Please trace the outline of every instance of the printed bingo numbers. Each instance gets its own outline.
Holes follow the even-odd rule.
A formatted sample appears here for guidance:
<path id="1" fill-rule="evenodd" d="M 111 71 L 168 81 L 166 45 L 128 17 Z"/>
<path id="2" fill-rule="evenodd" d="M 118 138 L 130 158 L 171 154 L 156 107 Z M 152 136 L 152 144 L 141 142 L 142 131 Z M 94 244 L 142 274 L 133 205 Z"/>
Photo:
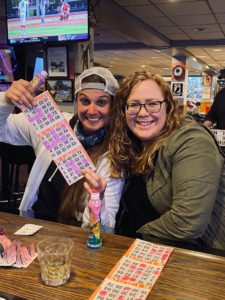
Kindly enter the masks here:
<path id="1" fill-rule="evenodd" d="M 25 114 L 28 120 L 33 126 L 38 136 L 39 136 L 47 150 L 50 151 L 51 155 L 57 166 L 69 185 L 73 184 L 83 176 L 81 172 L 83 168 L 95 169 L 95 168 L 89 157 L 83 147 L 56 104 L 48 91 L 46 91 L 35 98 L 38 104 L 30 108 L 23 106 L 20 107 Z"/>
<path id="2" fill-rule="evenodd" d="M 173 250 L 172 247 L 163 246 L 136 239 L 129 249 L 112 270 L 90 298 L 90 300 L 126 300 L 130 299 L 135 300 L 139 300 L 146 299 L 158 278 L 170 255 Z"/>

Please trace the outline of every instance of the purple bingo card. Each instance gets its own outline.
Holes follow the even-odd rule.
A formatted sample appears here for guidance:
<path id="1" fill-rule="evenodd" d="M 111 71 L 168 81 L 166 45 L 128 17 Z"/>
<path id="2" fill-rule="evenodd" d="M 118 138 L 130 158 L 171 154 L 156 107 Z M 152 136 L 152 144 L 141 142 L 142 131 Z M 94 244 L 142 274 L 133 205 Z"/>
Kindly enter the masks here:
<path id="1" fill-rule="evenodd" d="M 53 159 L 57 158 L 74 149 L 75 147 L 80 146 L 80 142 L 79 141 L 74 134 L 72 130 L 68 130 L 68 123 L 64 120 L 58 123 L 47 129 L 42 131 L 39 135 L 42 140 L 45 147 L 51 152 Z"/>
<path id="2" fill-rule="evenodd" d="M 55 161 L 58 167 L 69 185 L 83 177 L 82 173 L 81 173 L 83 168 L 90 168 L 90 159 L 86 156 L 84 154 L 82 150 L 81 146 L 76 148 L 76 151 L 73 151 L 67 155 L 65 155 L 61 157 L 56 160 Z"/>
<path id="3" fill-rule="evenodd" d="M 42 141 L 44 146 L 50 153 L 58 168 L 70 186 L 72 184 L 83 177 L 81 170 L 84 168 L 89 168 L 94 170 L 95 168 L 87 153 L 83 147 L 56 104 L 48 91 L 46 91 L 35 98 L 38 104 L 31 108 L 29 108 L 22 106 L 21 108 L 28 120 L 33 126 L 37 134 Z"/>
<path id="4" fill-rule="evenodd" d="M 46 91 L 35 98 L 38 103 L 37 105 L 32 107 L 33 108 L 28 108 L 23 106 L 22 110 L 26 115 L 28 120 L 34 127 L 36 132 L 39 133 L 45 129 L 52 126 L 60 121 L 64 120 L 64 117 L 55 103 L 51 96 L 49 92 Z"/>

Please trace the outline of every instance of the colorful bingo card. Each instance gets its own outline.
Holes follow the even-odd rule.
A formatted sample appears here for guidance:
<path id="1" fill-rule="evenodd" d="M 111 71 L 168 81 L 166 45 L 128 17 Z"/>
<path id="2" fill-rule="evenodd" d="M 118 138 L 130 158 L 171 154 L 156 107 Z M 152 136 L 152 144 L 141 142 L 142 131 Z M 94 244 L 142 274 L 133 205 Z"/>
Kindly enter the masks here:
<path id="1" fill-rule="evenodd" d="M 25 114 L 28 120 L 33 126 L 37 134 L 40 138 L 46 148 L 50 153 L 58 168 L 70 186 L 72 184 L 84 176 L 81 172 L 83 168 L 95 169 L 94 165 L 83 147 L 56 104 L 48 91 L 46 91 L 35 98 L 38 104 L 30 108 L 23 106 L 20 107 Z"/>
<path id="2" fill-rule="evenodd" d="M 126 300 L 130 299 L 135 300 L 139 300 L 146 299 L 158 278 L 174 248 L 155 244 L 137 239 L 134 242 L 121 259 L 117 263 L 101 284 L 89 299 L 92 300 Z"/>

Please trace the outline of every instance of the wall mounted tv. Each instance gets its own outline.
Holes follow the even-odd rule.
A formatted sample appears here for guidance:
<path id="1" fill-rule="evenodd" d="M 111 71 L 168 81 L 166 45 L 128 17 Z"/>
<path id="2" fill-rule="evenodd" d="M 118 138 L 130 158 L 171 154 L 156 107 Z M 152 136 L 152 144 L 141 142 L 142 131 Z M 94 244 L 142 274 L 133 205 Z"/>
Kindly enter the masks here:
<path id="1" fill-rule="evenodd" d="M 11 44 L 22 44 L 42 42 L 78 41 L 87 40 L 89 35 L 88 20 L 88 0 L 6 0 L 8 43 Z"/>
<path id="2" fill-rule="evenodd" d="M 13 47 L 8 46 L 4 47 L 5 46 L 0 46 L 0 83 L 11 83 L 13 80 L 18 79 L 18 68 L 15 53 Z"/>

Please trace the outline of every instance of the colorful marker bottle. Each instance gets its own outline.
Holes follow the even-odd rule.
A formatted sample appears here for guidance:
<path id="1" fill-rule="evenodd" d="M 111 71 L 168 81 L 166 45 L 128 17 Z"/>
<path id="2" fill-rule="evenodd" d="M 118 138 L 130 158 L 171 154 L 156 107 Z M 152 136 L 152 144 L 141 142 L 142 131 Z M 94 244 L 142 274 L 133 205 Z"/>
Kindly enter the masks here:
<path id="1" fill-rule="evenodd" d="M 48 75 L 49 74 L 45 71 L 40 72 L 42 73 L 36 74 L 35 75 L 32 80 L 31 83 L 31 84 L 36 91 L 45 81 Z"/>
<path id="2" fill-rule="evenodd" d="M 91 193 L 90 199 L 88 203 L 88 205 L 90 212 L 90 231 L 89 236 L 87 240 L 87 244 L 89 248 L 96 249 L 101 247 L 102 245 L 102 241 L 100 237 L 100 230 L 101 232 L 100 225 L 100 214 L 102 206 L 102 201 L 101 201 L 99 192 L 97 189 L 93 189 Z"/>

